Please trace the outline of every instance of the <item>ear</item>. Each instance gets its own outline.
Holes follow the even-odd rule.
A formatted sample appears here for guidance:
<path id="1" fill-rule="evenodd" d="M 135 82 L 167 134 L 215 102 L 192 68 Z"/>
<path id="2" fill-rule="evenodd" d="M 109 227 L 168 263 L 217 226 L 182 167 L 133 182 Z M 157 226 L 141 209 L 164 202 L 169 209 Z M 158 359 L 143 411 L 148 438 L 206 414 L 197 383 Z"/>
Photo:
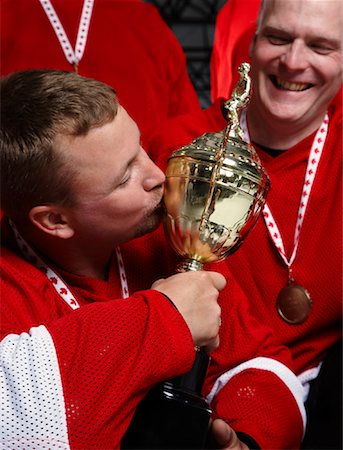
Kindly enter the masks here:
<path id="1" fill-rule="evenodd" d="M 32 208 L 29 213 L 29 217 L 32 223 L 41 230 L 46 233 L 50 235 L 64 239 L 70 239 L 74 234 L 74 230 L 70 223 L 67 212 L 63 207 L 56 205 L 41 205 Z"/>

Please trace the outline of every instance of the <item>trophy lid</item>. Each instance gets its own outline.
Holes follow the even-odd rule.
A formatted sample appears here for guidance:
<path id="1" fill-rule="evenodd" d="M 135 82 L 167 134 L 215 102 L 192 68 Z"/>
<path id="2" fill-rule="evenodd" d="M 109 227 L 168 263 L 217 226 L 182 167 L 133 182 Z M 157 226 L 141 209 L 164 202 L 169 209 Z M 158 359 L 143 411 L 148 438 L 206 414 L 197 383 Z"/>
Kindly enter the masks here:
<path id="1" fill-rule="evenodd" d="M 253 146 L 243 141 L 236 137 L 231 137 L 225 139 L 226 133 L 226 129 L 219 132 L 206 133 L 192 141 L 191 143 L 180 148 L 174 152 L 169 159 L 186 156 L 198 161 L 207 162 L 215 164 L 218 158 L 218 152 L 223 148 L 223 152 L 221 158 L 221 170 L 223 171 L 236 169 L 244 172 L 246 177 L 258 182 L 262 178 L 269 179 Z"/>
<path id="2" fill-rule="evenodd" d="M 226 169 L 231 171 L 236 168 L 249 179 L 258 182 L 262 179 L 266 185 L 269 185 L 269 179 L 253 146 L 243 140 L 243 132 L 240 126 L 239 118 L 239 114 L 244 107 L 249 103 L 250 99 L 251 80 L 249 76 L 250 65 L 246 62 L 241 64 L 238 70 L 240 74 L 240 79 L 233 91 L 230 99 L 225 102 L 224 107 L 228 112 L 227 115 L 228 123 L 225 129 L 219 132 L 206 133 L 191 142 L 191 143 L 180 148 L 173 153 L 169 159 L 180 157 L 189 157 L 195 160 L 215 164 L 217 176 L 224 173 Z"/>

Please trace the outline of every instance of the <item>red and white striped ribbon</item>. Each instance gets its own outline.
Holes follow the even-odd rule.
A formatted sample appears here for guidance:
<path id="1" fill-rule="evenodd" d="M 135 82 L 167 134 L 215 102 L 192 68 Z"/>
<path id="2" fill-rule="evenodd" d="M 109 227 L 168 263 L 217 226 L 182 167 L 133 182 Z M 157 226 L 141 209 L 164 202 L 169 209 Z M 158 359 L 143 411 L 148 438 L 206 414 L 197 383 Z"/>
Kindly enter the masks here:
<path id="1" fill-rule="evenodd" d="M 327 135 L 329 122 L 328 114 L 326 114 L 323 121 L 316 134 L 312 144 L 308 161 L 298 212 L 293 244 L 293 249 L 290 259 L 286 255 L 283 242 L 282 237 L 275 220 L 267 203 L 265 205 L 263 211 L 263 216 L 267 229 L 272 240 L 281 257 L 289 270 L 295 259 L 299 242 L 300 233 L 315 177 L 320 160 Z M 240 119 L 240 125 L 243 132 L 243 137 L 246 142 L 250 142 L 250 138 L 247 125 L 246 110 L 243 110 Z"/>
<path id="2" fill-rule="evenodd" d="M 125 268 L 121 252 L 119 247 L 116 247 L 116 254 L 118 265 L 119 272 L 121 285 L 122 297 L 125 298 L 129 297 L 129 294 L 128 283 L 126 275 Z"/>
<path id="3" fill-rule="evenodd" d="M 67 36 L 63 26 L 50 0 L 39 0 L 54 30 L 62 48 L 66 58 L 71 65 L 77 66 L 82 58 L 85 48 L 87 40 L 89 27 L 93 8 L 94 0 L 84 0 L 82 12 L 79 24 L 77 37 L 75 47 L 75 51 L 73 48 Z"/>
<path id="4" fill-rule="evenodd" d="M 62 278 L 44 262 L 24 239 L 20 234 L 12 221 L 9 222 L 14 234 L 17 244 L 26 260 L 33 264 L 40 270 L 45 273 L 48 279 L 56 291 L 65 302 L 74 310 L 80 308 L 79 304 L 72 294 L 69 288 Z M 123 260 L 119 247 L 116 247 L 116 253 L 120 276 L 122 295 L 123 298 L 127 298 L 129 295 L 127 280 Z"/>

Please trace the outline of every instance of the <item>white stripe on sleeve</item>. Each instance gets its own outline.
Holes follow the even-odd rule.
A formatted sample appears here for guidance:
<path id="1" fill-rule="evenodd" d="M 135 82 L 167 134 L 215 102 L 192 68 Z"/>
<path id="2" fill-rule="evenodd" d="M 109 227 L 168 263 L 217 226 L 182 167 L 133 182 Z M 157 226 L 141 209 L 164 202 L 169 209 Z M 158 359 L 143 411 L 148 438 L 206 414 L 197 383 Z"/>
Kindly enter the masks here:
<path id="1" fill-rule="evenodd" d="M 43 325 L 31 329 L 29 333 L 23 333 L 19 335 L 13 334 L 6 336 L 0 345 L 0 383 L 2 408 L 1 442 L 7 450 L 28 450 L 39 449 L 66 450 L 70 449 L 68 438 L 64 399 L 60 374 L 56 352 L 51 336 Z"/>
<path id="2" fill-rule="evenodd" d="M 207 397 L 208 402 L 211 403 L 216 394 L 229 382 L 231 378 L 245 370 L 250 369 L 266 370 L 272 372 L 284 382 L 293 395 L 301 414 L 303 422 L 303 428 L 305 431 L 306 425 L 306 413 L 304 405 L 305 395 L 304 389 L 300 381 L 294 373 L 283 364 L 276 360 L 264 357 L 257 357 L 241 364 L 221 375 L 216 381 L 211 391 Z"/>

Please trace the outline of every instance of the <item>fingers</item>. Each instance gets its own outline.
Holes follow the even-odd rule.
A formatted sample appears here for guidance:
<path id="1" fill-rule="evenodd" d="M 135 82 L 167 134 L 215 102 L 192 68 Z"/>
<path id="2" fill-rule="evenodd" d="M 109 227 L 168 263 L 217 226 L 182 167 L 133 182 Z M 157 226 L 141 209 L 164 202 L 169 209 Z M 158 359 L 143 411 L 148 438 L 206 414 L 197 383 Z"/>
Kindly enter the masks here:
<path id="1" fill-rule="evenodd" d="M 212 423 L 212 434 L 217 446 L 217 448 L 227 450 L 249 450 L 249 448 L 242 442 L 238 438 L 235 432 L 224 420 L 220 419 L 215 419 Z"/>
<path id="2" fill-rule="evenodd" d="M 218 301 L 219 291 L 225 287 L 226 281 L 224 276 L 216 272 L 200 271 L 198 272 L 185 272 L 177 274 L 165 279 L 161 279 L 155 282 L 152 287 L 168 296 L 181 313 L 189 328 L 195 345 L 203 347 L 206 352 L 210 352 L 219 346 L 219 333 L 221 310 Z"/>
<path id="3" fill-rule="evenodd" d="M 214 287 L 219 291 L 223 290 L 225 287 L 227 282 L 224 276 L 221 274 L 217 272 L 209 271 L 205 272 L 211 277 Z"/>
<path id="4" fill-rule="evenodd" d="M 227 282 L 224 276 L 221 274 L 217 272 L 211 271 L 200 271 L 198 272 L 184 272 L 182 273 L 189 274 L 204 274 L 210 278 L 214 287 L 219 291 L 223 290 L 225 287 Z M 176 277 L 183 274 L 176 274 L 168 278 L 162 278 L 155 281 L 151 287 L 155 289 L 160 285 L 167 280 Z"/>
<path id="5" fill-rule="evenodd" d="M 219 335 L 217 333 L 217 336 L 211 341 L 206 344 L 207 345 L 202 346 L 202 349 L 208 354 L 212 353 L 215 349 L 219 347 L 220 341 Z M 218 328 L 218 333 L 219 331 L 219 326 Z"/>

